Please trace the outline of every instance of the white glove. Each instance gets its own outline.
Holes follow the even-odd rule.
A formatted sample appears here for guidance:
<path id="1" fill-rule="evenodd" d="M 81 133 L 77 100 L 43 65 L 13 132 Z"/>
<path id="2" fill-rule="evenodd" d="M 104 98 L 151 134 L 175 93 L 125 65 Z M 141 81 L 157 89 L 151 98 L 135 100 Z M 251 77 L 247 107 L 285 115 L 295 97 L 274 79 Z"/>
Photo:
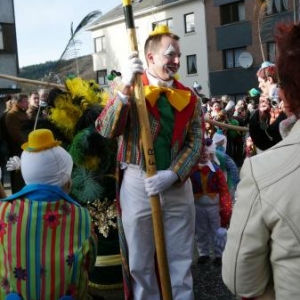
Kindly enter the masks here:
<path id="1" fill-rule="evenodd" d="M 17 156 L 13 156 L 12 158 L 11 156 L 7 162 L 6 167 L 8 172 L 9 171 L 20 170 L 21 166 L 21 161 L 19 157 Z"/>
<path id="2" fill-rule="evenodd" d="M 215 246 L 217 246 L 219 248 L 224 249 L 227 239 L 227 230 L 225 228 L 221 227 L 219 229 L 218 227 L 217 233 L 215 239 Z"/>
<path id="3" fill-rule="evenodd" d="M 176 173 L 170 170 L 161 170 L 163 171 L 158 171 L 156 175 L 150 177 L 145 179 L 145 187 L 147 194 L 148 197 L 159 194 L 167 189 L 174 183 L 178 180 L 178 177 Z"/>
<path id="4" fill-rule="evenodd" d="M 134 52 L 129 56 L 127 64 L 123 69 L 122 72 L 122 83 L 126 86 L 131 86 L 133 83 L 135 79 L 135 75 L 138 74 L 142 74 L 144 70 L 143 66 L 143 62 L 141 60 L 138 56 L 138 52 Z"/>

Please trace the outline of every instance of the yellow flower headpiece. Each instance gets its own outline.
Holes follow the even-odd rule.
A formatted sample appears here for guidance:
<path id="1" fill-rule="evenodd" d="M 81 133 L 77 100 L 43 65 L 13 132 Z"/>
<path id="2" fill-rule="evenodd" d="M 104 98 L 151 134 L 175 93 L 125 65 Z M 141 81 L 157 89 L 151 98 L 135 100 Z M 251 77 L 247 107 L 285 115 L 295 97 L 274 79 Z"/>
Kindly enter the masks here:
<path id="1" fill-rule="evenodd" d="M 171 32 L 168 26 L 166 25 L 156 25 L 155 28 L 149 35 L 150 36 L 160 35 L 165 34 L 170 34 Z"/>

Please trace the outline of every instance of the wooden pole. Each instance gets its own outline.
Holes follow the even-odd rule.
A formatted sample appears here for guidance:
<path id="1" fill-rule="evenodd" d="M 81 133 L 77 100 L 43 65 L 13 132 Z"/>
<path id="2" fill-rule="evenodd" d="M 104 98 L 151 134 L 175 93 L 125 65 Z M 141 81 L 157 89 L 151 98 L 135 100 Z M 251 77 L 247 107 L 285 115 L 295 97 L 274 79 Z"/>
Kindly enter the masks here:
<path id="1" fill-rule="evenodd" d="M 159 195 L 155 195 L 150 197 L 155 242 L 156 252 L 158 263 L 158 268 L 163 300 L 173 300 L 167 257 L 165 244 L 165 240 L 162 217 L 160 201 Z M 135 100 L 137 107 L 140 126 L 144 154 L 146 163 L 146 172 L 148 177 L 152 176 L 156 174 L 156 166 L 152 139 L 149 121 L 145 99 L 144 90 L 141 78 L 141 75 L 137 75 L 136 78 L 134 90 L 135 94 Z M 123 0 L 123 6 L 128 37 L 131 51 L 138 51 L 137 41 L 132 9 L 131 0 Z"/>
<path id="2" fill-rule="evenodd" d="M 42 86 L 46 87 L 50 87 L 62 89 L 65 89 L 65 86 L 61 84 L 58 84 L 47 82 L 36 80 L 27 79 L 13 76 L 10 75 L 0 74 L 0 78 L 6 79 L 18 82 L 29 84 Z"/>
<path id="3" fill-rule="evenodd" d="M 205 122 L 207 122 L 213 125 L 215 125 L 219 127 L 225 128 L 238 131 L 247 132 L 250 130 L 246 127 L 239 126 L 228 124 L 223 122 L 219 122 L 208 118 L 205 118 Z"/>

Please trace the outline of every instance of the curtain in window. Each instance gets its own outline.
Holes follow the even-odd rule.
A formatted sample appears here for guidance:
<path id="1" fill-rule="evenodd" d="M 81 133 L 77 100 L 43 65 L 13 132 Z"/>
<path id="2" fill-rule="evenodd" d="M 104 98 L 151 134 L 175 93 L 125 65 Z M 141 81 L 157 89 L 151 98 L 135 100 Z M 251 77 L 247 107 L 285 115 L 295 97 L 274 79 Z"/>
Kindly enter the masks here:
<path id="1" fill-rule="evenodd" d="M 193 74 L 197 73 L 197 68 L 196 55 L 191 55 L 189 56 L 188 57 L 188 74 Z"/>
<path id="2" fill-rule="evenodd" d="M 227 50 L 226 53 L 226 68 L 233 68 L 234 66 L 233 55 L 233 51 L 231 50 Z"/>
<path id="3" fill-rule="evenodd" d="M 281 4 L 282 0 L 275 0 L 275 4 L 276 10 L 277 12 L 281 12 L 282 11 L 282 7 Z"/>
<path id="4" fill-rule="evenodd" d="M 283 4 L 284 10 L 288 10 L 288 0 L 283 0 Z"/>
<path id="5" fill-rule="evenodd" d="M 0 23 L 0 49 L 3 50 L 4 48 L 3 35 L 2 26 Z"/>

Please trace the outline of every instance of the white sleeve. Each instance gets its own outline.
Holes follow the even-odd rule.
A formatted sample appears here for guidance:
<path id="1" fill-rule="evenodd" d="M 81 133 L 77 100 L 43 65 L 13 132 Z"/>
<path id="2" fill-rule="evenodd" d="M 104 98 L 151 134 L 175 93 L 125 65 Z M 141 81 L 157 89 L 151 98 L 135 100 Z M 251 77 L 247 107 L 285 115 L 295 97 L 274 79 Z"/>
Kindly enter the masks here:
<path id="1" fill-rule="evenodd" d="M 237 199 L 234 207 L 229 229 L 228 230 L 227 241 L 223 255 L 222 276 L 225 284 L 233 294 L 243 297 L 251 298 L 263 294 L 270 279 L 271 274 L 271 268 L 269 260 L 269 242 L 270 236 L 269 231 L 263 220 L 261 200 L 259 191 L 252 173 L 251 159 L 246 159 L 242 168 L 241 175 L 241 181 L 237 188 Z"/>

